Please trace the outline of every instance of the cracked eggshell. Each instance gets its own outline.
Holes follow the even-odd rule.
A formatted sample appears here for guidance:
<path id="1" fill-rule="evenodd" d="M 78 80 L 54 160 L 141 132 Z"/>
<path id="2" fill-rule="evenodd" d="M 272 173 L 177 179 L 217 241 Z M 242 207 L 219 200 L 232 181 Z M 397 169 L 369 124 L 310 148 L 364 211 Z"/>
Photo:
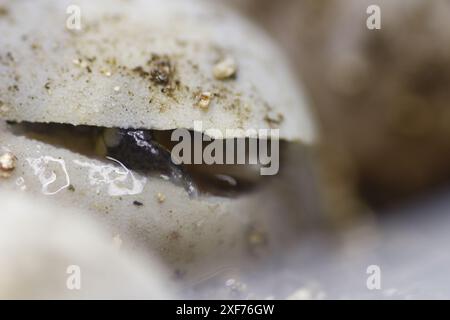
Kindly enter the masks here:
<path id="1" fill-rule="evenodd" d="M 68 1 L 42 1 L 37 5 L 31 1 L 4 2 L 0 1 L 7 11 L 7 16 L 0 19 L 0 28 L 3 32 L 0 42 L 0 116 L 7 120 L 82 124 L 98 126 L 155 129 L 192 128 L 194 120 L 203 120 L 203 129 L 245 129 L 280 128 L 280 139 L 304 142 L 295 146 L 302 149 L 314 140 L 314 127 L 303 96 L 288 70 L 284 57 L 267 37 L 238 16 L 222 7 L 204 1 L 74 1 L 81 9 L 81 30 L 67 30 L 66 25 Z M 112 236 L 120 234 L 125 248 L 154 251 L 161 255 L 176 274 L 190 279 L 234 265 L 254 262 L 257 255 L 284 250 L 297 235 L 299 212 L 292 218 L 285 211 L 302 211 L 300 196 L 311 189 L 311 178 L 305 178 L 306 184 L 295 188 L 296 197 L 287 198 L 293 188 L 281 174 L 255 192 L 235 199 L 206 196 L 190 199 L 184 190 L 168 181 L 139 175 L 112 161 L 92 159 L 73 152 L 10 133 L 5 124 L 0 124 L 0 152 L 12 152 L 17 159 L 16 167 L 7 178 L 1 179 L 0 190 L 28 192 L 49 198 L 65 208 L 75 207 L 84 210 L 101 222 Z M 218 66 L 221 59 L 233 59 L 237 68 L 235 78 L 217 79 L 217 69 L 233 67 L 229 60 Z M 308 164 L 298 160 L 288 174 L 291 179 Z M 206 92 L 211 93 L 207 108 L 198 108 L 199 97 Z M 155 65 L 162 68 L 152 75 Z M 165 78 L 168 64 L 170 77 Z M 233 75 L 229 69 L 221 73 Z"/>
<path id="2" fill-rule="evenodd" d="M 205 1 L 184 0 L 180 1 L 153 0 L 107 1 L 45 1 L 37 3 L 33 1 L 0 1 L 8 14 L 0 20 L 0 95 L 3 106 L 0 113 L 7 120 L 38 122 L 53 122 L 111 127 L 157 129 L 193 128 L 194 121 L 203 120 L 203 131 L 212 128 L 221 130 L 224 135 L 226 129 L 249 129 L 280 128 L 280 138 L 311 143 L 314 139 L 314 127 L 303 95 L 291 74 L 285 58 L 267 36 L 236 14 L 221 5 Z M 65 12 L 69 5 L 79 5 L 81 30 L 68 29 L 67 24 L 75 21 Z M 217 76 L 217 70 L 225 66 L 230 67 L 230 58 L 236 64 L 236 73 L 226 70 L 229 80 Z M 198 102 L 203 92 L 210 92 L 212 97 L 208 108 L 198 108 Z M 162 60 L 165 70 L 154 70 L 162 66 Z M 244 133 L 236 133 L 235 137 L 242 137 Z"/>
<path id="3" fill-rule="evenodd" d="M 10 152 L 17 158 L 15 168 L 7 178 L 0 178 L 0 193 L 7 191 L 30 193 L 53 201 L 63 208 L 76 208 L 84 211 L 104 226 L 111 236 L 120 235 L 125 249 L 155 252 L 161 256 L 175 274 L 191 280 L 223 267 L 252 263 L 260 260 L 254 259 L 285 249 L 298 234 L 299 212 L 302 204 L 300 197 L 296 197 L 294 203 L 286 203 L 286 196 L 293 186 L 281 177 L 277 177 L 269 184 L 264 184 L 257 192 L 236 198 L 224 198 L 203 195 L 197 198 L 190 198 L 184 189 L 158 177 L 141 176 L 124 168 L 118 163 L 106 160 L 94 160 L 71 151 L 12 134 L 3 122 L 0 126 L 0 153 Z M 310 178 L 305 178 L 303 186 L 296 186 L 295 192 L 307 195 L 311 187 Z M 286 211 L 289 206 L 295 209 L 291 216 Z M 296 163 L 297 172 L 302 169 Z"/>

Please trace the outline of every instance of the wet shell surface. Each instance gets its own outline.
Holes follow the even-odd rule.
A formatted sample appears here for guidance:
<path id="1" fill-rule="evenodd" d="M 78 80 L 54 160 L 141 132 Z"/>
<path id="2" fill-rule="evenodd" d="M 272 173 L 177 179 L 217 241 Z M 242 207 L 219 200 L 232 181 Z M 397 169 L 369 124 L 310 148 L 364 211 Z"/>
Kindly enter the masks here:
<path id="1" fill-rule="evenodd" d="M 257 192 L 245 194 L 238 198 L 227 198 L 211 196 L 190 197 L 183 188 L 163 179 L 138 174 L 111 160 L 96 160 L 65 149 L 13 134 L 0 123 L 0 152 L 13 154 L 17 159 L 15 169 L 8 178 L 0 178 L 0 193 L 7 191 L 28 193 L 47 198 L 65 208 L 75 208 L 85 211 L 103 225 L 110 236 L 120 235 L 123 247 L 128 249 L 155 252 L 164 259 L 171 271 L 185 279 L 191 280 L 224 267 L 254 262 L 288 246 L 298 236 L 303 214 L 311 203 L 314 186 L 312 178 L 308 175 L 309 165 L 306 157 L 292 160 L 292 168 L 286 168 L 285 175 L 263 185 Z M 290 172 L 296 181 L 284 180 Z"/>
<path id="2" fill-rule="evenodd" d="M 294 78 L 289 73 L 285 58 L 267 36 L 238 16 L 220 5 L 205 1 L 132 0 L 128 1 L 40 1 L 38 6 L 34 1 L 0 1 L 4 14 L 0 18 L 0 114 L 3 118 L 16 121 L 69 123 L 107 127 L 136 128 L 163 130 L 182 128 L 192 129 L 196 120 L 203 120 L 203 131 L 210 128 L 219 129 L 224 135 L 226 129 L 249 129 L 280 128 L 280 138 L 308 143 L 314 140 L 314 129 L 305 99 Z M 72 14 L 76 14 L 78 7 L 80 15 L 80 30 L 74 29 L 77 21 Z M 244 137 L 246 133 L 233 133 L 233 137 Z M 70 11 L 70 5 L 76 5 L 75 11 Z M 204 102 L 205 92 L 210 99 Z"/>

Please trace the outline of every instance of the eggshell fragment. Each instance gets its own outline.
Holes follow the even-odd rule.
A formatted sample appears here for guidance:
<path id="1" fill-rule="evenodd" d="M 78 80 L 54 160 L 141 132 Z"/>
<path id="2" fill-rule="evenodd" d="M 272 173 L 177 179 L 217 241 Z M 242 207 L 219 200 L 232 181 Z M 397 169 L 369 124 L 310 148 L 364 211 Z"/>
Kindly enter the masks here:
<path id="1" fill-rule="evenodd" d="M 80 30 L 68 28 L 71 17 L 66 11 L 73 1 L 55 1 L 43 0 L 37 5 L 31 1 L 15 1 L 7 4 L 8 19 L 0 19 L 0 95 L 3 105 L 12 107 L 0 111 L 0 116 L 8 120 L 36 122 L 50 122 L 91 125 L 107 127 L 140 128 L 165 130 L 179 128 L 193 129 L 195 119 L 204 121 L 204 131 L 214 127 L 225 133 L 226 129 L 261 129 L 280 128 L 280 138 L 311 143 L 314 139 L 314 127 L 305 98 L 290 71 L 286 59 L 266 35 L 236 14 L 221 5 L 207 1 L 195 1 L 135 0 L 131 1 L 107 0 L 94 1 L 78 0 L 76 4 L 80 10 Z M 196 92 L 211 92 L 214 96 L 214 108 L 192 108 L 197 102 Z M 231 55 L 240 68 L 236 77 L 227 81 L 216 79 L 235 74 L 228 63 L 219 68 L 216 63 Z M 276 124 L 266 120 L 273 111 L 284 119 Z M 242 137 L 246 132 L 234 132 Z M 216 77 L 212 72 L 216 66 Z"/>

